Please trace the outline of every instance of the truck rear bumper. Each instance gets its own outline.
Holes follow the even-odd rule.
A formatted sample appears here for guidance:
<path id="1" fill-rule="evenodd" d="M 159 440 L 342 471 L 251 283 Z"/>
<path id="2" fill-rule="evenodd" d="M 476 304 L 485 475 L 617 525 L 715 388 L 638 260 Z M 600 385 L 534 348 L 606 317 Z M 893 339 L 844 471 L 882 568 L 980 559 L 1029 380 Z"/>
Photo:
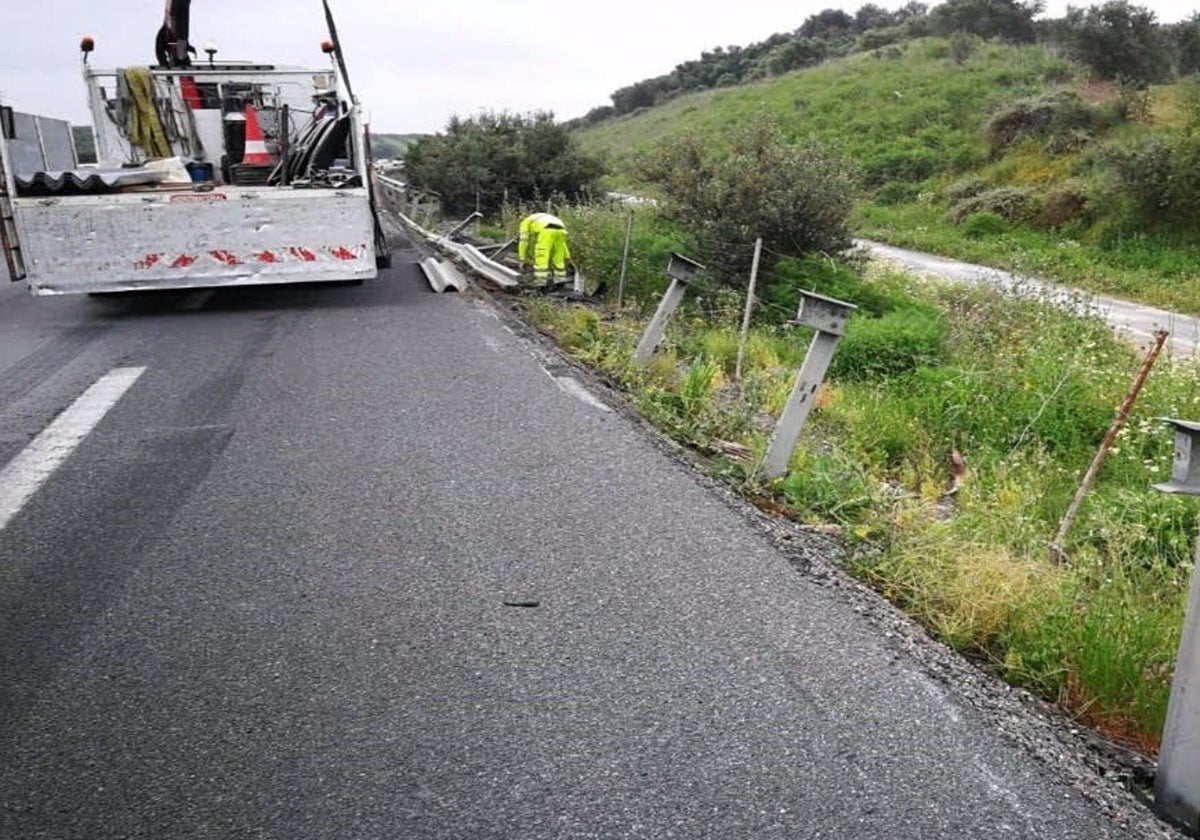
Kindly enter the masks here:
<path id="1" fill-rule="evenodd" d="M 28 286 L 35 295 L 50 295 L 311 282 L 358 281 L 377 276 L 373 221 L 365 190 L 309 190 L 227 188 L 206 192 L 158 192 L 17 200 L 16 213 L 29 270 Z"/>

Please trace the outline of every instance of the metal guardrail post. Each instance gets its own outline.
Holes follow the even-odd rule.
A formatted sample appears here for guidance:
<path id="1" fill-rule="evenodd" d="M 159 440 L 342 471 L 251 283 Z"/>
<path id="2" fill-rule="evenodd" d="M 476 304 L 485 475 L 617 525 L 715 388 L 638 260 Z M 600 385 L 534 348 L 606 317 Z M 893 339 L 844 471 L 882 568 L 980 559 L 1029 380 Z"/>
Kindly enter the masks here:
<path id="1" fill-rule="evenodd" d="M 474 211 L 465 219 L 443 236 L 448 241 L 452 239 L 476 219 L 481 219 L 484 215 L 478 211 Z"/>
<path id="2" fill-rule="evenodd" d="M 704 265 L 672 252 L 666 272 L 671 279 L 671 283 L 659 304 L 655 314 L 642 336 L 635 351 L 635 360 L 640 366 L 647 362 L 662 339 L 669 320 L 681 302 L 686 292 L 686 288 L 699 272 L 704 271 Z"/>
<path id="3" fill-rule="evenodd" d="M 1177 654 L 1165 725 L 1159 753 L 1155 783 L 1155 809 L 1163 816 L 1186 827 L 1194 836 L 1200 833 L 1200 751 L 1196 745 L 1196 734 L 1200 729 L 1200 577 L 1193 571 L 1181 640 Z M 1200 495 L 1200 457 L 1193 459 L 1192 454 L 1200 452 L 1200 423 L 1163 418 L 1175 428 L 1175 444 L 1171 482 L 1155 485 L 1155 489 L 1168 493 Z M 1196 565 L 1200 567 L 1200 541 L 1196 551 Z"/>
<path id="4" fill-rule="evenodd" d="M 822 382 L 849 317 L 857 307 L 852 304 L 803 291 L 795 324 L 815 329 L 816 333 L 797 377 L 787 405 L 777 424 L 762 467 L 762 473 L 768 479 L 778 478 L 787 472 L 788 465 L 818 389 Z"/>

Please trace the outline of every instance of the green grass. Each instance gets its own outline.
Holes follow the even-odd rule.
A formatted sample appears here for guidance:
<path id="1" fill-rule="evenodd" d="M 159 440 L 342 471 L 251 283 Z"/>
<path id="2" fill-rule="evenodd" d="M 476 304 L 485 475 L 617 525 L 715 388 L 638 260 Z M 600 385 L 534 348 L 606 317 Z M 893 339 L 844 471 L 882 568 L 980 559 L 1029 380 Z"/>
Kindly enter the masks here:
<path id="1" fill-rule="evenodd" d="M 681 96 L 652 108 L 596 124 L 578 134 L 585 149 L 605 152 L 615 169 L 610 182 L 630 191 L 654 194 L 634 179 L 635 160 L 671 134 L 695 130 L 718 146 L 731 129 L 764 109 L 782 119 L 790 136 L 817 139 L 841 151 L 860 166 L 868 195 L 850 221 L 856 235 L 989 265 L 1072 285 L 1086 292 L 1116 296 L 1190 314 L 1200 314 L 1200 232 L 1189 227 L 1157 230 L 1131 223 L 1133 209 L 1113 194 L 1108 175 L 1089 150 L 1180 130 L 1183 84 L 1153 89 L 1149 119 L 1142 123 L 1117 120 L 1117 90 L 1088 84 L 1085 74 L 1039 47 L 980 43 L 961 66 L 949 58 L 948 41 L 933 38 L 835 60 L 812 68 L 742 86 Z M 1079 92 L 1093 115 L 1088 144 L 1055 146 L 1062 138 L 1025 137 L 991 158 L 986 126 L 992 115 L 1020 100 L 1064 92 Z M 979 212 L 955 224 L 953 190 L 963 182 L 976 182 L 984 189 L 1012 188 L 1029 192 L 1031 218 L 1007 220 Z M 1061 209 L 1063 192 L 1078 194 L 1082 205 L 1074 211 Z"/>
<path id="2" fill-rule="evenodd" d="M 922 178 L 941 170 L 982 164 L 986 150 L 980 130 L 980 117 L 1007 100 L 1049 89 L 1042 79 L 1052 61 L 1040 47 L 1013 48 L 987 44 L 960 67 L 938 53 L 942 40 L 932 39 L 908 43 L 895 58 L 890 51 L 868 52 L 748 85 L 681 96 L 655 108 L 610 120 L 580 132 L 583 147 L 608 154 L 618 170 L 627 169 L 634 156 L 672 133 L 696 129 L 717 141 L 731 128 L 765 109 L 785 119 L 794 137 L 806 136 L 824 141 L 859 161 L 873 181 L 920 173 Z"/>

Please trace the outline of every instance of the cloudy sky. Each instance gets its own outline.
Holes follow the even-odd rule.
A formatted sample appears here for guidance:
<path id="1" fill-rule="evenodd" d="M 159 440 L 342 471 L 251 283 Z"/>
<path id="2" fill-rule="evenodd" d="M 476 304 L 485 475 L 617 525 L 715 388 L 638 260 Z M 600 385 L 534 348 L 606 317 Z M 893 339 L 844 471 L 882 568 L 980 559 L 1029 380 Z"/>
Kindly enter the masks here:
<path id="1" fill-rule="evenodd" d="M 533 0 L 390 3 L 385 0 L 331 0 L 355 91 L 368 111 L 374 131 L 401 133 L 439 131 L 452 114 L 471 115 L 483 109 L 525 111 L 546 108 L 567 119 L 609 102 L 609 93 L 629 83 L 670 71 L 676 65 L 718 45 L 742 45 L 797 28 L 807 16 L 830 7 L 854 12 L 867 2 L 754 0 L 700 5 L 696 0 L 609 0 L 598 3 L 564 3 L 559 0 Z M 162 18 L 164 0 L 0 0 L 0 99 L 18 109 L 87 123 L 77 47 L 81 35 L 92 34 L 98 46 L 91 62 L 103 68 L 154 63 L 154 37 Z M 218 60 L 248 60 L 318 67 L 328 66 L 317 45 L 327 37 L 321 0 L 192 0 L 191 40 L 199 49 L 211 41 L 219 47 Z M 1188 0 L 1138 0 L 1164 23 L 1189 18 L 1197 8 Z M 1050 0 L 1047 14 L 1063 16 L 1067 0 Z M 893 10 L 908 0 L 873 0 L 876 4 Z"/>

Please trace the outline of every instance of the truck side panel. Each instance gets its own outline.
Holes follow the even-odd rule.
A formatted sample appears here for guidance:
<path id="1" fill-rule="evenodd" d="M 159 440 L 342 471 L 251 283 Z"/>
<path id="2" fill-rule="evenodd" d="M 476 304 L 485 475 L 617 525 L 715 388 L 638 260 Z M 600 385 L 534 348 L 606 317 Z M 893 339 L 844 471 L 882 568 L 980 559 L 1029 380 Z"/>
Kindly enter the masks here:
<path id="1" fill-rule="evenodd" d="M 44 295 L 280 283 L 361 280 L 377 276 L 372 219 L 365 189 L 319 190 L 260 189 L 231 187 L 205 192 L 165 191 L 125 194 L 17 199 L 14 204 L 33 294 Z"/>

